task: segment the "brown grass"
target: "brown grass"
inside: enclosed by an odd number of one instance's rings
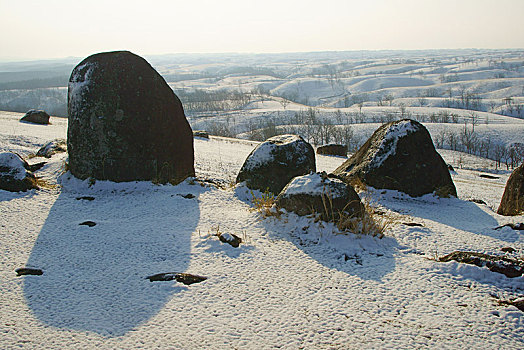
[[[323,204],[325,213],[322,215],[323,219],[333,222],[341,233],[346,233],[350,232],[359,235],[370,235],[370,236],[382,238],[387,229],[396,221],[392,215],[378,211],[376,207],[372,205],[368,197],[361,200],[363,207],[363,211],[360,215],[348,213],[347,208],[354,203],[349,202],[342,211],[336,212],[332,210],[333,206],[331,197],[328,193],[327,195],[322,195]]]
[[[356,176],[350,179],[349,183],[355,190],[358,193],[365,191],[366,191],[368,186],[366,185],[360,177]]]
[[[267,217],[274,216],[278,218],[281,216],[282,212],[277,208],[276,209],[275,203],[276,199],[273,193],[269,192],[267,189],[260,198],[256,197],[251,190],[252,199],[252,203],[254,207],[253,210],[259,212],[263,217]]]
[[[49,181],[45,180],[46,179],[35,177],[37,178],[29,178],[29,179],[34,186],[39,189],[54,189],[58,187],[58,185],[56,184],[49,183]]]
[[[361,216],[349,215],[341,212],[338,219],[335,223],[338,229],[342,232],[351,232],[358,235],[368,235],[381,238],[385,235],[386,230],[396,221],[394,217],[386,213],[379,213],[368,198],[365,198],[361,201],[364,207],[364,211]]]

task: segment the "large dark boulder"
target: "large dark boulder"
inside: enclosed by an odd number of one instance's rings
[[[85,59],[72,70],[68,88],[68,133],[67,146],[69,154],[69,169],[74,176],[83,179],[91,177],[97,179],[116,181],[151,180],[176,183],[194,174],[194,156],[192,131],[186,118],[181,102],[157,71],[144,59],[130,52],[119,51],[95,54]]]
[[[264,191],[268,190],[277,195],[287,184],[292,178],[310,173],[316,171],[316,165],[314,148],[301,137],[296,135],[280,135],[273,137],[258,145],[250,154],[247,158],[238,174],[236,181],[238,183],[245,181],[248,188]]]
[[[39,124],[45,125],[49,124],[49,121],[50,117],[45,111],[41,110],[36,110],[32,109],[27,112],[21,119],[21,121]]]
[[[524,212],[524,162],[522,165],[516,168],[510,176],[506,184],[505,190],[500,204],[497,213],[501,215],[511,216],[520,214]]]
[[[277,206],[300,215],[319,214],[324,221],[338,221],[341,217],[358,217],[362,216],[364,212],[364,208],[358,195],[351,186],[336,178],[328,177],[327,173],[312,173],[310,174],[293,178],[279,194],[276,200]]]
[[[31,166],[17,154],[9,152],[0,153],[0,189],[13,192],[26,191],[30,189],[37,188],[36,179],[31,170]]]
[[[436,151],[429,133],[423,125],[416,121],[406,119],[385,124],[378,128],[374,133],[356,153],[334,171],[334,174],[349,182],[354,178],[358,178],[367,185],[377,188],[397,190],[415,197],[434,192],[441,196],[456,196],[456,190],[446,164]]]

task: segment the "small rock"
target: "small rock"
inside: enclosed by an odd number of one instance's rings
[[[471,252],[456,251],[438,259],[441,262],[448,262],[452,260],[462,263],[474,265],[481,267],[486,267],[491,271],[503,274],[510,278],[519,277],[524,273],[524,261],[521,261],[503,256],[496,256],[484,254],[483,253]]]
[[[161,273],[145,277],[151,281],[149,282],[160,281],[170,281],[175,280],[180,283],[188,285],[201,282],[207,279],[206,277],[185,273],[169,272],[167,273]]]
[[[508,300],[498,300],[498,302],[499,304],[508,305],[514,306],[519,309],[519,310],[524,312],[524,298],[522,295],[521,297]]]
[[[510,253],[514,253],[516,250],[514,248],[510,247],[505,247],[501,248],[502,253],[503,252]]]
[[[196,130],[192,132],[194,137],[198,137],[202,138],[209,139],[209,135],[207,131],[200,130]]]
[[[486,174],[481,174],[479,175],[481,178],[494,179],[499,179],[500,177],[490,175]]]
[[[92,221],[86,221],[79,224],[80,225],[84,225],[90,227],[92,227],[96,226],[96,223]]]
[[[242,239],[239,237],[233,234],[227,233],[218,233],[217,236],[221,242],[230,244],[232,246],[236,248],[239,247],[240,243],[242,243]]]
[[[192,194],[190,193],[185,195],[179,194],[178,195],[186,199],[192,199],[196,197]]]
[[[486,202],[482,200],[478,199],[469,199],[468,201],[479,204],[486,205]]]
[[[28,275],[42,275],[43,273],[44,272],[40,269],[32,268],[23,267],[25,268],[19,268],[14,271],[17,273],[17,276]]]
[[[419,223],[411,222],[403,222],[405,223],[401,223],[404,225],[414,227],[423,227],[423,225]]]
[[[76,197],[77,200],[86,200],[91,201],[95,200],[95,197],[89,196],[79,196],[81,197]]]
[[[500,229],[504,227],[509,227],[514,230],[524,230],[524,223],[510,223],[494,228],[496,230]]]

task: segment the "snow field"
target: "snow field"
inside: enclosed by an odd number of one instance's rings
[[[59,173],[66,156],[57,154],[35,175],[59,182],[61,187],[18,193],[0,191],[0,348],[183,348],[187,349],[272,348],[452,348],[515,349],[523,347],[524,316],[514,307],[498,305],[490,294],[506,299],[524,294],[524,278],[510,279],[486,269],[455,263],[440,263],[431,259],[459,249],[498,254],[503,246],[512,246],[522,258],[524,246],[523,234],[508,228],[492,230],[508,222],[523,222],[524,216],[505,218],[492,211],[498,206],[509,172],[500,172],[495,180],[478,177],[484,164],[480,158],[465,156],[453,176],[460,198],[440,199],[430,196],[413,198],[394,191],[370,190],[362,195],[368,196],[381,208],[397,218],[383,239],[333,234],[334,226],[291,214],[264,219],[250,208],[251,191],[242,186],[230,186],[243,162],[257,143],[221,138],[195,139],[195,165],[198,179],[209,178],[225,186],[219,188],[189,180],[177,186],[155,185],[145,182],[117,183],[98,181],[93,185]],[[65,137],[65,124],[34,127],[14,121],[21,115],[0,114],[8,122],[0,124],[1,147],[28,154],[53,138]],[[209,280],[188,286],[172,282],[150,282],[144,277],[159,272],[186,272],[206,276]],[[343,162],[344,158],[317,155],[317,170],[330,172]],[[247,238],[237,249],[220,242],[212,234],[219,231]],[[17,277],[14,270],[25,265],[44,269],[44,275]],[[447,163],[458,157],[456,152],[441,152]],[[98,223],[94,228],[78,225],[87,219]],[[472,198],[485,200],[487,205],[468,202]],[[403,223],[417,222],[424,226],[407,226]],[[93,202],[77,197],[94,196]],[[190,193],[196,197],[188,199],[182,197]]]

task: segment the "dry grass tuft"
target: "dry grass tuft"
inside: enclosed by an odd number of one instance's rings
[[[277,207],[276,209],[275,203],[276,199],[273,193],[268,190],[266,190],[260,198],[256,197],[252,191],[251,192],[252,197],[253,211],[257,211],[264,217],[268,217],[273,216],[279,218],[282,213]]]
[[[28,178],[34,186],[38,189],[54,189],[58,187],[58,185],[56,184],[49,183],[49,181],[45,180],[46,179],[35,177],[37,178],[32,178],[28,177]]]
[[[360,177],[356,176],[350,179],[349,183],[355,190],[358,193],[365,191],[366,191],[368,186],[366,185]]]
[[[342,232],[348,231],[358,235],[368,235],[381,238],[385,235],[386,230],[394,224],[396,220],[392,215],[378,211],[376,209],[368,198],[364,198],[362,202],[364,209],[362,216],[350,216],[341,214],[339,219],[336,223],[337,228]]]

